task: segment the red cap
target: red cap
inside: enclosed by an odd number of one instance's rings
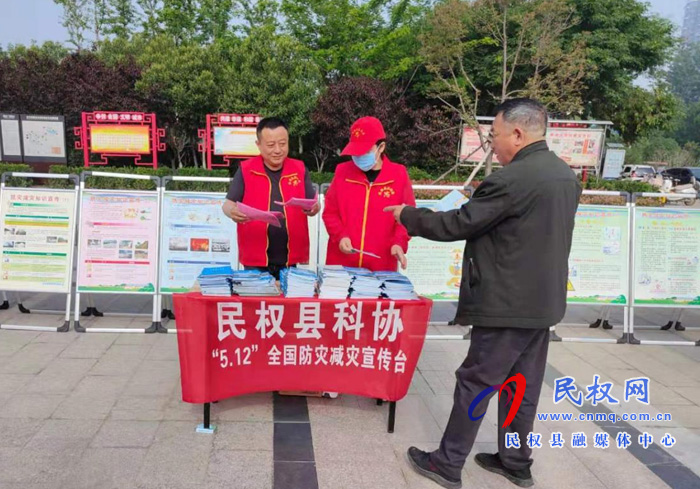
[[[362,117],[353,123],[350,130],[350,141],[345,147],[340,155],[360,156],[366,154],[378,141],[386,138],[385,132],[381,122],[376,117]]]

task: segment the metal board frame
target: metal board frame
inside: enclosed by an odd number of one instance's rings
[[[159,278],[157,288],[157,309],[160,313],[160,319],[170,318],[174,320],[175,317],[170,306],[166,308],[163,307],[164,299],[169,302],[172,292],[164,292],[161,290],[160,277],[161,270],[163,266],[162,260],[163,256],[163,229],[165,225],[164,217],[165,195],[171,193],[212,196],[221,194],[218,192],[184,191],[167,191],[167,185],[171,182],[193,182],[216,183],[230,183],[233,178],[221,177],[197,177],[175,176],[168,176],[161,179],[161,186],[159,187],[160,197],[160,206],[159,241],[158,266],[157,272]],[[177,333],[177,328],[167,328],[160,323],[157,326],[157,332],[162,333]],[[234,268],[238,268],[239,263],[237,262]]]
[[[136,294],[127,292],[95,291],[86,292],[85,294],[99,294],[112,295],[116,294],[133,295],[149,295],[153,296],[152,323],[148,328],[111,328],[107,327],[93,328],[86,328],[80,325],[80,307],[81,293],[79,289],[79,274],[76,280],[76,285],[74,311],[74,329],[78,332],[133,333],[155,333],[160,325],[160,320],[158,308],[159,269],[158,265],[160,249],[160,235],[155,244],[156,250],[156,275],[153,293],[140,293]],[[158,231],[160,230],[161,190],[161,182],[159,176],[137,175],[92,171],[84,171],[80,178],[80,191],[78,197],[80,201],[79,210],[82,211],[82,198],[85,191],[86,178],[90,176],[112,178],[122,178],[134,180],[150,180],[155,182],[156,191],[102,190],[87,189],[91,192],[104,193],[121,193],[155,195],[157,200],[156,210],[157,208],[156,224]],[[78,226],[77,250],[78,268],[81,260],[80,247],[82,233],[81,216],[79,211]]]
[[[61,180],[69,180],[74,182],[74,186],[73,190],[65,189],[33,189],[35,190],[56,193],[72,193],[74,197],[73,211],[71,217],[73,221],[73,231],[70,236],[68,261],[69,267],[67,285],[67,290],[59,293],[66,295],[66,302],[65,311],[35,311],[33,312],[58,313],[64,313],[64,325],[57,327],[26,325],[0,324],[0,329],[15,330],[47,331],[56,332],[67,332],[70,328],[70,318],[73,272],[73,263],[75,255],[76,231],[78,224],[77,216],[79,196],[79,180],[77,175],[69,174],[30,173],[18,172],[8,172],[1,175],[0,182],[0,201],[3,193],[11,190],[20,192],[27,189],[16,187],[6,187],[6,183],[7,179],[12,177],[19,178],[35,178]],[[40,292],[30,289],[11,289],[12,292]],[[6,299],[5,290],[2,295]],[[22,311],[21,303],[21,299],[19,304]]]
[[[634,336],[634,330],[635,308],[655,308],[675,310],[676,312],[674,322],[679,322],[683,309],[696,309],[700,307],[695,305],[669,305],[647,304],[635,304],[635,289],[634,285],[636,280],[635,268],[637,256],[636,255],[636,202],[637,198],[677,198],[679,194],[659,193],[637,193],[632,196],[632,217],[630,246],[631,250],[630,254],[631,258],[630,269],[630,301],[632,306],[630,310],[629,317],[630,330],[629,333],[629,343],[639,345],[692,346],[700,346],[700,340],[696,341],[689,340],[685,341],[665,340],[649,340],[639,339]],[[700,213],[700,211],[685,208],[684,211],[691,212]],[[662,208],[649,208],[652,209],[664,209]]]

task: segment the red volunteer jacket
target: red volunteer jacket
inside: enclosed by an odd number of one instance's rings
[[[403,204],[415,206],[415,200],[410,180],[406,168],[402,165],[392,162],[383,155],[383,166],[375,181],[370,183],[365,174],[352,161],[340,164],[336,169],[334,177],[326,196],[323,218],[329,237],[326,262],[329,265],[339,265],[367,268],[374,271],[397,271],[398,262],[390,253],[392,245],[400,245],[406,253],[409,239],[406,229],[395,221],[392,213],[384,212],[386,206]],[[361,254],[343,254],[339,248],[339,243],[345,237],[349,238],[355,248],[378,255],[380,259]]]
[[[256,221],[238,225],[237,230],[240,262],[247,266],[268,266],[267,250],[268,246],[268,224]],[[265,171],[262,157],[258,156],[241,162],[241,170],[244,181],[245,191],[242,203],[263,210],[270,211],[271,182]],[[308,263],[309,259],[309,235],[307,217],[299,207],[285,207],[285,219],[283,223],[288,235],[288,265]],[[285,202],[294,197],[305,198],[304,177],[305,167],[303,161],[287,158],[284,163],[280,183],[280,192]]]

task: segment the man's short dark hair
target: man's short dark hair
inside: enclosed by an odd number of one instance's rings
[[[268,129],[273,130],[282,127],[289,131],[289,129],[285,121],[278,117],[267,117],[260,120],[258,124],[256,129],[256,133],[258,141],[260,141],[263,129]]]
[[[502,114],[503,120],[510,123],[517,124],[521,126],[528,131],[545,135],[548,125],[548,116],[546,108],[539,102],[533,99],[525,98],[515,98],[504,101],[496,110],[496,115]]]

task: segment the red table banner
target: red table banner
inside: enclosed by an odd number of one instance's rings
[[[281,297],[221,297],[203,296],[199,293],[174,294],[174,309],[176,314],[183,401],[193,403],[207,403],[246,393],[270,391],[330,391],[398,401],[406,395],[423,346],[433,302],[425,298],[415,301],[294,299]]]

